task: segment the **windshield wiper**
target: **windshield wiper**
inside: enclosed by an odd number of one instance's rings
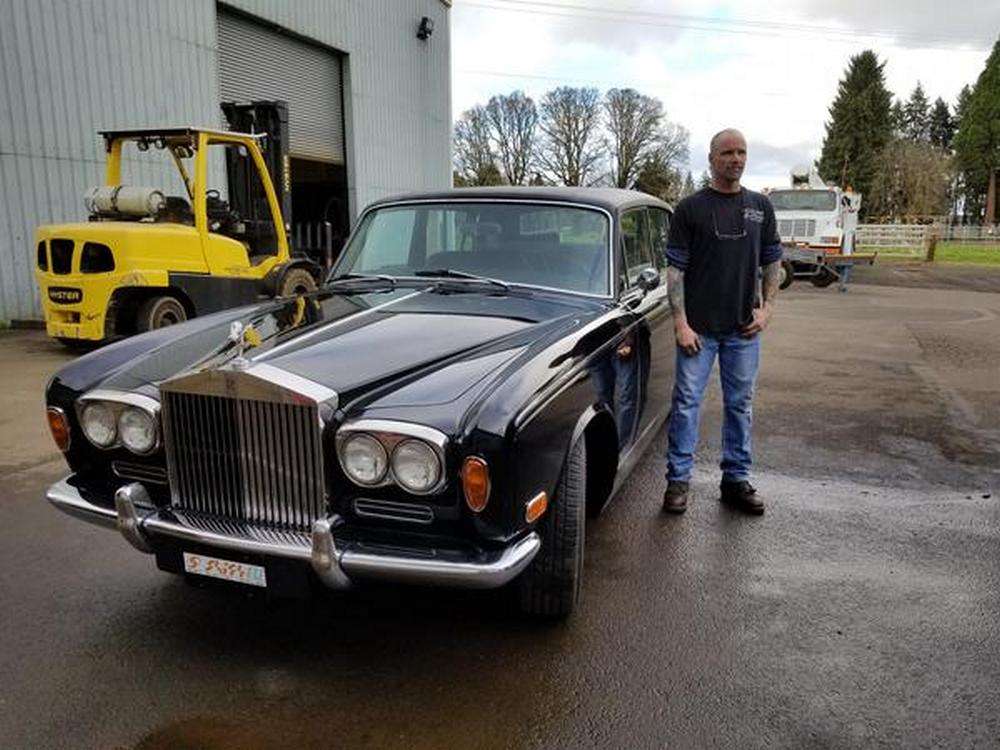
[[[359,286],[366,286],[373,282],[379,282],[382,284],[388,284],[389,290],[394,290],[396,286],[396,278],[392,276],[379,274],[375,275],[352,273],[344,273],[330,279],[326,282],[324,286],[350,287]]]
[[[426,269],[415,271],[413,276],[424,277],[437,277],[445,279],[457,280],[489,284],[494,286],[505,292],[510,292],[510,285],[503,281],[452,269],[444,268],[439,269]]]

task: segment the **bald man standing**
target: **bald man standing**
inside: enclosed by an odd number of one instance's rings
[[[763,514],[765,504],[749,481],[752,461],[751,434],[753,393],[759,366],[760,334],[768,325],[778,291],[782,252],[772,205],[766,196],[743,188],[740,183],[747,159],[746,140],[738,130],[728,129],[717,133],[711,140],[709,157],[711,185],[682,200],[677,206],[670,227],[667,250],[669,298],[673,309],[677,350],[675,379],[668,430],[667,485],[662,506],[667,513],[682,513],[686,510],[699,428],[700,408],[713,363],[718,358],[724,406],[722,437],[721,500],[748,513]]]

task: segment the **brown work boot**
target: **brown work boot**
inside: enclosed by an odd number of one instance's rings
[[[663,510],[668,513],[679,514],[686,512],[689,489],[689,483],[682,481],[668,481],[668,485],[664,493],[663,502]]]
[[[765,507],[763,500],[757,495],[756,490],[749,481],[724,481],[720,482],[721,502],[727,504],[751,514],[760,515],[764,513]]]

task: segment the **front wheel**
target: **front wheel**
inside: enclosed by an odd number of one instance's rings
[[[586,487],[586,455],[585,440],[581,436],[571,450],[558,485],[554,499],[537,530],[542,538],[542,546],[528,570],[517,581],[520,608],[525,614],[545,618],[565,618],[571,613],[579,598],[582,585],[584,561]]]
[[[151,297],[142,303],[136,315],[136,328],[139,333],[154,330],[187,321],[187,312],[180,300],[170,295]]]

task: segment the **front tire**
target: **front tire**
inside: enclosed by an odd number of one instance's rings
[[[529,569],[517,581],[520,608],[523,613],[536,617],[558,619],[567,617],[573,610],[580,596],[584,565],[586,490],[586,454],[585,439],[580,436],[571,450],[557,488],[554,500],[537,529],[542,539],[542,546]]]
[[[154,330],[187,321],[187,312],[180,300],[170,295],[151,297],[142,303],[136,315],[136,330],[141,333]]]

